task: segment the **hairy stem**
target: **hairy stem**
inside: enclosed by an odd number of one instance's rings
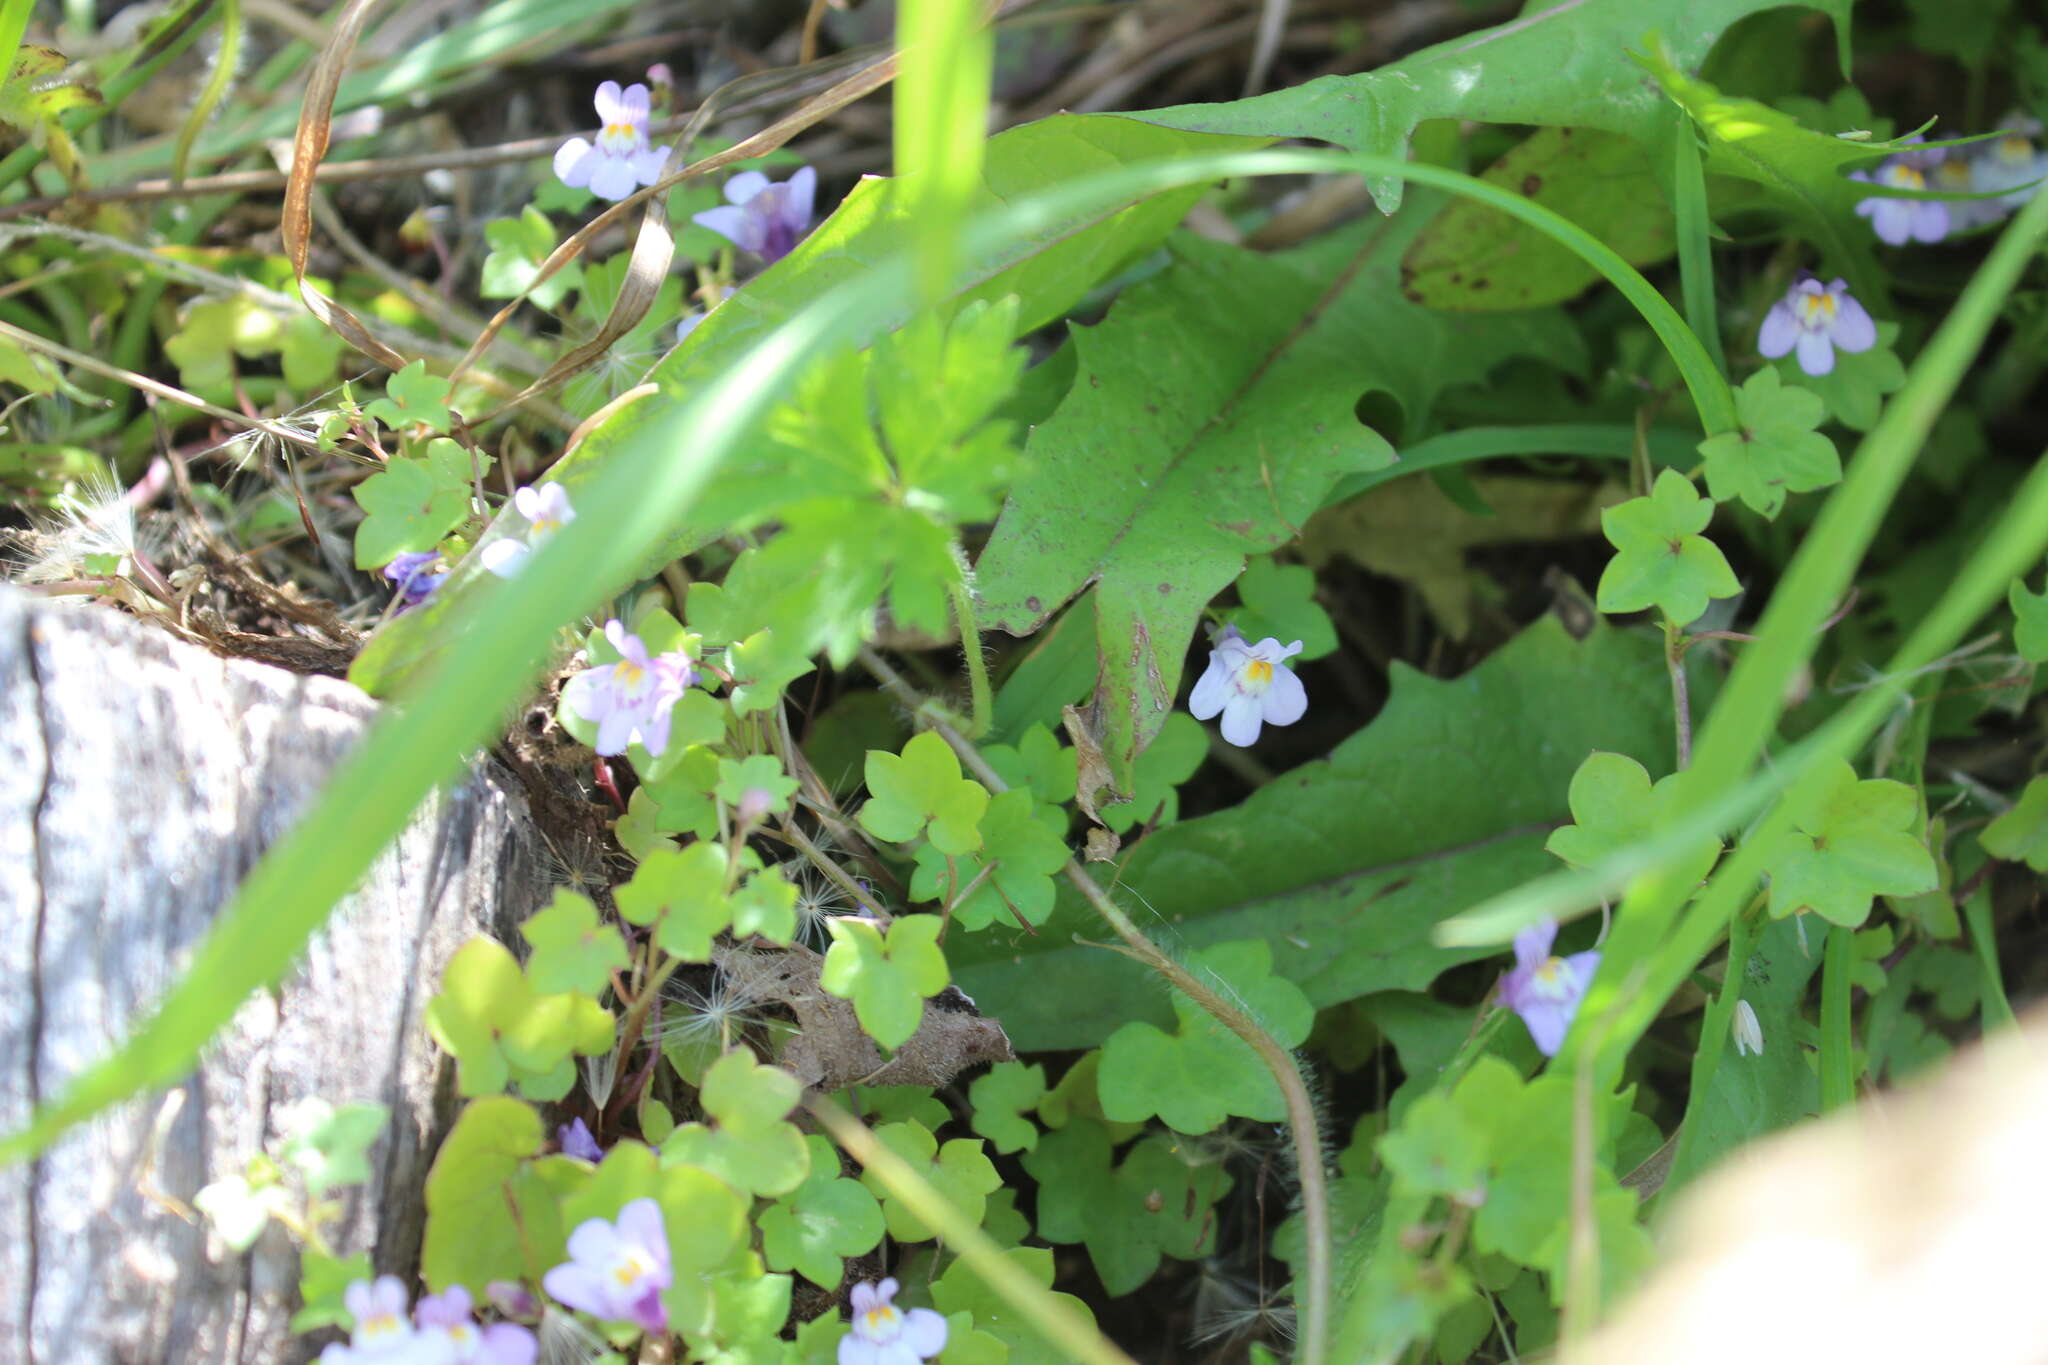
[[[950,589],[969,679],[972,714],[966,736],[977,741],[987,734],[992,722],[993,702],[986,662],[983,656],[973,605],[973,593],[965,582],[955,579]]]

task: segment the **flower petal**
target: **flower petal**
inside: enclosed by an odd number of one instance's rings
[[[487,571],[501,578],[513,578],[524,566],[525,561],[531,549],[523,540],[508,536],[491,542],[483,546],[481,552],[481,562]]]
[[[1913,239],[1926,243],[1938,242],[1947,236],[1950,227],[1948,207],[1942,203],[1927,201],[1907,201],[1910,206],[1910,232]]]
[[[1808,375],[1819,376],[1829,373],[1834,367],[1833,344],[1826,332],[1802,332],[1796,346],[1798,362],[1802,370]]]
[[[662,1282],[666,1287],[670,1258],[669,1247],[661,1207],[653,1198],[642,1197],[629,1202],[621,1209],[617,1223],[622,1238],[644,1249],[663,1273]]]
[[[814,168],[807,165],[800,168],[792,175],[787,183],[789,192],[788,213],[800,232],[808,227],[813,214],[815,197],[816,175]]]
[[[608,757],[623,754],[631,743],[639,718],[633,709],[626,707],[613,707],[599,719],[599,729],[593,746],[597,754]]]
[[[1909,201],[1886,199],[1873,210],[1872,221],[1874,231],[1880,239],[1891,245],[1904,245],[1911,237],[1911,206]]]
[[[1262,724],[1262,711],[1260,699],[1244,694],[1234,694],[1226,702],[1222,711],[1221,732],[1225,740],[1240,747],[1249,747],[1257,741]]]
[[[579,136],[569,139],[556,152],[553,162],[554,173],[566,185],[576,188],[587,188],[592,173],[596,168],[591,158],[596,149],[588,139]]]
[[[1189,701],[1189,713],[1197,720],[1209,720],[1221,711],[1231,695],[1230,671],[1218,651],[1211,654],[1209,665],[1192,690]]]
[[[737,173],[728,179],[724,187],[724,194],[729,205],[743,205],[768,188],[772,183],[768,176],[757,170],[748,170]]]
[[[881,1347],[860,1338],[849,1332],[838,1344],[837,1365],[879,1365]]]
[[[614,202],[624,199],[639,186],[634,173],[632,157],[602,156],[591,174],[588,187],[598,197]]]
[[[757,223],[742,207],[723,206],[693,214],[692,221],[705,228],[724,237],[743,250],[756,251],[763,239]]]
[[[1878,338],[1874,322],[1864,306],[1852,296],[1845,293],[1837,297],[1837,315],[1831,330],[1833,344],[1843,350],[1853,353],[1866,351],[1875,346]]]
[[[1527,927],[1516,935],[1514,941],[1514,952],[1518,967],[1532,968],[1546,960],[1550,955],[1557,931],[1558,925],[1554,919],[1545,919]]]
[[[880,1301],[876,1286],[869,1282],[863,1281],[855,1284],[851,1292],[851,1307],[856,1316],[863,1315],[873,1309]]]
[[[649,88],[644,84],[636,83],[625,88],[619,100],[619,111],[622,117],[613,121],[630,123],[638,127],[645,125],[649,119],[651,109]]]
[[[1602,954],[1597,948],[1572,954],[1562,960],[1571,980],[1574,1000],[1581,998],[1589,987],[1597,970]]]
[[[1264,719],[1267,723],[1279,726],[1289,725],[1299,720],[1305,712],[1307,705],[1305,690],[1298,677],[1288,668],[1281,666],[1275,668],[1270,686],[1262,698]]]
[[[613,1306],[600,1273],[572,1261],[551,1269],[543,1276],[542,1287],[550,1297],[563,1306],[589,1313],[600,1318],[611,1318]]]
[[[622,89],[615,80],[605,80],[597,89],[595,96],[595,107],[601,123],[609,125],[625,121]]]
[[[900,1341],[922,1359],[928,1359],[939,1354],[945,1347],[948,1336],[948,1325],[945,1318],[933,1310],[922,1308],[912,1308],[906,1313]]]
[[[672,148],[665,145],[645,149],[634,154],[631,159],[631,168],[640,185],[651,186],[658,182],[663,174]]]
[[[1773,304],[1767,312],[1759,334],[1758,352],[1766,358],[1777,358],[1790,353],[1797,341],[1801,331],[1795,314],[1787,302],[1781,301]]]
[[[538,1356],[538,1342],[533,1332],[522,1326],[506,1323],[497,1323],[484,1327],[481,1332],[482,1350],[478,1359],[490,1365],[533,1365]]]
[[[1555,1056],[1567,1033],[1570,1021],[1570,1011],[1566,1006],[1555,1001],[1536,999],[1516,1009],[1522,1019],[1539,1051],[1547,1057]]]

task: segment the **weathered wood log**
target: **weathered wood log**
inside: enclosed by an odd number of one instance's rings
[[[426,804],[277,990],[251,998],[181,1090],[174,1117],[155,1096],[73,1134],[34,1164],[0,1169],[0,1359],[22,1365],[232,1362],[259,1365],[305,1358],[286,1328],[297,1294],[297,1255],[275,1225],[246,1257],[225,1253],[177,1209],[277,1136],[275,1114],[301,1097],[385,1103],[393,1112],[366,1186],[349,1191],[333,1240],[341,1250],[373,1249],[378,1268],[410,1276],[417,1251],[425,1158],[452,1112],[452,1090],[420,1022],[447,956],[476,932],[507,933],[547,897],[545,868],[520,794],[488,769]],[[346,683],[215,657],[111,610],[41,605],[0,587],[0,1130],[18,1129],[34,1106],[115,1047],[172,982],[239,879],[292,822],[377,709]]]

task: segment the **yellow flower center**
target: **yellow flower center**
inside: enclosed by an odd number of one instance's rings
[[[1892,186],[1905,189],[1918,190],[1925,188],[1925,176],[1919,169],[1905,164],[1895,164],[1887,169],[1886,177]]]
[[[634,132],[634,126],[630,123],[607,123],[603,129],[603,136],[615,138],[630,138]]]
[[[2019,136],[2011,136],[2001,139],[1998,149],[2000,157],[2008,162],[2018,162],[2026,160],[2033,155],[2034,147],[2030,139]]]
[[[652,1269],[651,1264],[637,1252],[628,1252],[614,1267],[612,1273],[620,1289],[629,1289],[645,1277]]]
[[[365,1319],[359,1326],[359,1334],[365,1343],[399,1335],[403,1330],[403,1320],[397,1315],[389,1313],[380,1313]]]
[[[901,1314],[891,1305],[883,1304],[869,1310],[863,1315],[870,1339],[886,1340],[894,1336]]]
[[[1536,967],[1532,974],[1531,983],[1537,994],[1548,999],[1562,999],[1570,993],[1571,985],[1563,959],[1552,955]]]
[[[1824,292],[1820,293],[1801,295],[1800,306],[1803,316],[1803,321],[1809,325],[1815,325],[1819,322],[1832,322],[1838,311],[1838,301],[1833,295]]]
[[[614,681],[617,686],[629,689],[637,686],[644,678],[646,670],[639,664],[629,659],[623,658],[614,667]]]
[[[1273,664],[1263,659],[1254,658],[1245,666],[1244,675],[1247,683],[1254,687],[1263,688],[1271,683],[1274,671]]]

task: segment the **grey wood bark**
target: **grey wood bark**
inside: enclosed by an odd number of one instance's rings
[[[21,1365],[235,1362],[245,1365],[304,1359],[285,1326],[296,1305],[297,1256],[275,1225],[246,1257],[225,1252],[153,1193],[181,1203],[277,1138],[275,1113],[301,1097],[385,1103],[394,1118],[372,1154],[374,1179],[350,1193],[334,1239],[339,1250],[373,1249],[379,1269],[410,1275],[417,1252],[424,1159],[452,1112],[452,1086],[420,1023],[445,959],[474,933],[506,933],[547,898],[546,876],[522,798],[507,780],[487,770],[426,804],[277,990],[251,998],[182,1088],[174,1118],[154,1096],[72,1135],[34,1164],[0,1169],[0,1360]],[[109,609],[39,604],[0,586],[0,1131],[20,1127],[33,1105],[108,1053],[168,987],[239,879],[287,828],[377,711],[375,703],[344,683],[216,657]]]

